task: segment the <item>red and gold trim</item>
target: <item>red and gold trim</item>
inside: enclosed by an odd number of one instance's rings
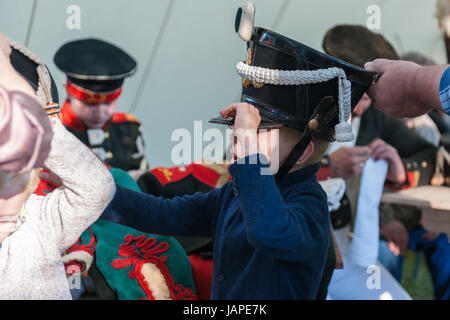
[[[85,125],[82,122],[77,116],[73,110],[68,99],[66,99],[61,110],[62,117],[62,121],[64,125],[71,128],[76,130],[83,131],[87,129]]]
[[[116,90],[108,92],[104,92],[100,93],[91,91],[80,87],[74,84],[67,80],[66,89],[69,94],[75,98],[83,101],[90,104],[109,103],[117,99],[120,95],[122,91],[122,86]]]
[[[203,165],[194,163],[186,166],[168,168],[162,167],[157,167],[149,171],[158,179],[162,186],[181,180],[191,174],[197,179],[202,182],[213,188],[215,188],[218,181],[221,176],[219,173]]]

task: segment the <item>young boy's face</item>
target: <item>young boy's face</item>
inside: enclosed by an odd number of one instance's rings
[[[258,150],[266,155],[268,159],[274,166],[279,167],[287,158],[293,147],[297,144],[301,137],[300,133],[291,132],[291,130],[284,128],[280,129],[276,128],[277,129],[258,129],[257,134]],[[242,157],[242,150],[236,137],[234,139],[233,160],[236,160]]]
[[[257,139],[258,149],[263,152],[267,156],[269,160],[271,160],[272,154],[276,154],[279,142],[278,140],[279,130],[277,129],[257,129]],[[243,157],[242,149],[238,140],[236,136],[234,137],[233,154],[233,161]]]
[[[80,120],[89,128],[94,129],[101,128],[112,118],[116,108],[117,104],[117,99],[109,103],[89,104],[81,100],[71,97],[71,105],[75,113]]]
[[[230,105],[220,111],[221,116],[225,118],[231,117],[235,119],[232,127],[234,131],[233,157],[233,161],[258,152],[265,154],[270,162],[270,169],[274,174],[285,161],[295,145],[300,141],[302,134],[298,131],[285,127],[269,129],[263,129],[259,128],[261,118],[257,109],[253,106],[247,103],[239,102]],[[311,156],[314,149],[314,144],[310,143],[295,165],[300,165],[308,160]]]

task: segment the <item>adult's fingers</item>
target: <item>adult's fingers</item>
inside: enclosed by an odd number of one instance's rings
[[[395,152],[388,148],[384,150],[374,159],[378,160],[383,159],[387,161],[390,164],[394,163],[396,159],[395,158]]]
[[[368,71],[375,72],[381,75],[382,74],[384,73],[389,65],[392,64],[393,60],[383,59],[375,59],[374,61],[368,62],[364,65],[364,68]]]
[[[390,146],[383,140],[376,138],[378,139],[374,139],[368,146],[370,150],[370,156],[376,159],[379,155],[382,152],[387,148]]]
[[[351,149],[351,153],[352,151],[353,155],[363,157],[369,157],[371,152],[370,148],[366,146],[359,146]]]
[[[382,144],[385,144],[385,141],[379,138],[377,138],[373,140],[367,145],[368,148],[372,150],[375,146]]]
[[[382,76],[387,70],[390,64],[394,63],[392,60],[384,59],[377,59],[373,61],[365,64],[364,68],[368,71],[374,72],[378,74],[378,78],[377,82],[373,83],[371,87],[367,90],[367,94],[372,100],[376,108],[378,100],[383,100],[383,91],[384,93],[383,85]]]
[[[372,150],[370,156],[376,160],[378,160],[383,156],[388,149],[389,151],[389,146],[386,144],[377,144]]]
[[[392,241],[388,241],[388,246],[390,250],[395,256],[399,256],[400,254],[400,250],[396,243]]]

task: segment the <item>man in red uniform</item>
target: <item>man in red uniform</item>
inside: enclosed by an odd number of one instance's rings
[[[68,96],[62,108],[62,116],[63,122],[70,132],[91,148],[99,157],[109,165],[128,171],[147,170],[147,164],[144,151],[144,142],[139,121],[133,115],[115,112],[117,105],[117,100],[121,93],[124,79],[135,72],[137,64],[135,60],[125,52],[114,45],[98,39],[83,39],[66,43],[55,53],[54,62],[67,76],[66,88]]]

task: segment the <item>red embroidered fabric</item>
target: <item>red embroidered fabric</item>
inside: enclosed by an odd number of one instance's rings
[[[162,255],[158,256],[156,255],[166,252],[169,248],[169,244],[166,242],[161,242],[157,244],[157,240],[154,238],[146,238],[145,235],[134,236],[130,234],[124,237],[125,243],[121,244],[119,248],[118,255],[126,259],[115,259],[112,263],[113,268],[123,268],[134,265],[134,269],[129,272],[129,277],[136,279],[146,295],[147,300],[156,300],[144,276],[141,271],[142,267],[145,263],[152,263],[156,265],[162,274],[169,289],[172,300],[192,300],[197,299],[190,288],[185,288],[181,285],[175,283],[166,265],[167,257]]]

